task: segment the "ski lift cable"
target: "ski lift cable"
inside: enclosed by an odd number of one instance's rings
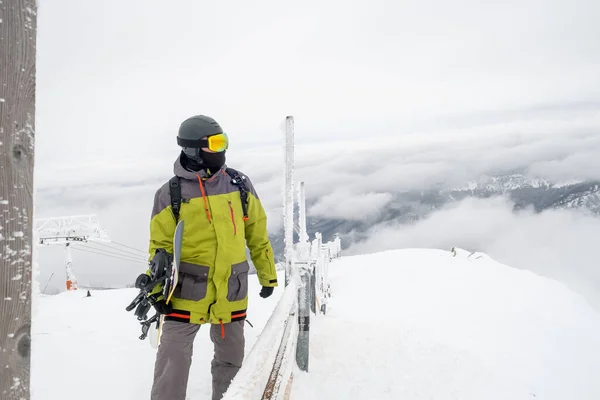
[[[95,242],[86,242],[85,245],[96,250],[103,251],[107,251],[107,250],[100,248],[96,248],[92,246],[92,244],[95,246],[100,246],[105,247],[111,250],[111,251],[123,253],[124,254],[117,254],[119,255],[123,255],[129,257],[136,258],[140,258],[146,260],[147,260],[146,257],[145,257],[140,254],[134,253],[128,250],[122,250],[110,245],[101,242],[97,242],[93,241]]]
[[[86,242],[82,243],[76,243],[79,245],[85,248],[91,249],[100,252],[104,254],[108,254],[116,256],[128,258],[145,262],[147,262],[147,259],[136,254],[124,253],[126,254],[116,253],[115,254],[115,250],[109,247],[110,250],[106,250],[108,249],[94,247],[91,243],[92,242]],[[98,243],[93,243],[96,244]]]
[[[145,262],[140,259],[126,256],[120,254],[116,254],[106,251],[103,250],[97,251],[99,249],[94,249],[86,248],[86,246],[73,246],[72,244],[71,248],[81,251],[102,255],[109,257],[123,259],[128,261],[143,262]]]
[[[75,250],[79,250],[78,251],[90,253],[112,258],[126,261],[134,263],[139,264],[143,263],[146,264],[146,262],[139,259],[137,259],[122,257],[108,253],[104,252],[98,252],[78,247],[71,247]]]
[[[148,252],[137,249],[130,246],[125,245],[111,240],[110,243],[113,243],[120,246],[133,250],[142,254],[145,256],[149,255],[148,254]]]
[[[102,256],[129,261],[137,263],[142,263],[146,264],[146,261],[144,261],[140,259],[127,258],[105,252],[98,252],[82,248],[75,246],[70,246],[74,249],[80,251],[85,252],[102,255]]]

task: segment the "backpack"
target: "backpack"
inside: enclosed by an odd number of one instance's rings
[[[248,220],[247,206],[248,198],[248,192],[244,182],[245,178],[240,175],[239,172],[234,169],[227,167],[226,172],[232,179],[231,183],[239,188],[241,198],[244,221]],[[175,217],[176,223],[179,221],[179,213],[182,199],[180,181],[180,177],[174,176],[169,180],[169,184],[172,210]]]

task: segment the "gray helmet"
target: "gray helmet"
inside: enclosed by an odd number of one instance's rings
[[[197,115],[184,120],[181,125],[178,132],[177,141],[178,145],[182,147],[183,152],[190,158],[201,162],[202,158],[202,152],[201,148],[207,146],[201,139],[208,136],[223,133],[223,129],[221,127],[213,118],[202,115]]]
[[[189,118],[182,122],[180,126],[177,139],[180,146],[185,147],[195,147],[188,144],[195,144],[188,142],[200,140],[202,137],[223,133],[223,130],[217,122],[213,118],[202,115],[198,115]]]

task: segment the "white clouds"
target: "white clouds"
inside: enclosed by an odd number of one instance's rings
[[[598,154],[597,142],[596,145],[580,152],[571,154],[557,160],[548,160],[535,163],[530,166],[530,171],[532,174],[549,176],[556,180],[562,180],[566,181],[574,179],[577,177],[581,179],[597,179],[600,168],[600,158]],[[600,141],[599,137],[597,141]]]
[[[522,168],[530,174],[559,180],[589,178],[600,179],[600,168],[594,168],[600,147],[600,136],[592,132],[600,125],[593,114],[575,112],[573,117],[553,126],[546,119],[464,129],[442,130],[407,136],[332,142],[306,141],[297,145],[296,158],[297,162],[296,181],[305,181],[310,206],[307,214],[312,217],[329,215],[333,218],[369,223],[376,220],[385,209],[393,194],[411,190],[426,190],[435,186],[450,187],[464,184],[485,174]],[[168,156],[137,163],[130,159],[104,163],[100,160],[59,170],[36,167],[36,208],[42,217],[83,213],[99,213],[102,221],[118,241],[143,249],[147,247],[147,225],[154,192],[172,175],[172,165],[178,153],[176,149]],[[266,145],[249,149],[234,143],[227,157],[229,165],[246,173],[252,180],[267,211],[270,232],[275,232],[282,228],[281,212],[283,187],[283,148]],[[512,220],[509,206],[501,206],[488,210],[490,217],[474,203],[464,203],[478,216],[476,224],[470,225],[459,219],[452,220],[450,225],[460,227],[477,248],[492,243],[502,225],[495,217],[505,224]],[[123,265],[99,259],[90,263],[97,272],[128,271]],[[438,226],[420,225],[422,230],[412,230],[407,241],[426,239],[439,230]],[[393,245],[398,235],[387,236],[373,231],[376,243]],[[443,247],[455,245],[452,240],[438,242]],[[41,259],[40,265],[46,271],[50,264]],[[54,268],[62,269],[62,260]]]
[[[358,195],[346,190],[338,190],[333,194],[324,196],[317,201],[309,210],[310,215],[317,217],[326,217],[334,219],[338,219],[364,221],[371,219],[380,213],[381,209],[387,205],[392,199],[391,193],[367,193]]]
[[[409,190],[426,190],[440,184],[444,187],[451,187],[493,172],[523,168],[531,174],[560,179],[586,177],[600,179],[600,168],[593,168],[600,146],[600,135],[594,132],[599,120],[588,113],[575,112],[573,117],[553,126],[545,119],[509,124],[439,131],[373,140],[328,142],[306,141],[297,145],[297,182],[304,179],[310,204],[308,214],[312,217],[327,216],[372,225],[386,208],[393,194]],[[427,246],[445,248],[455,246],[484,251],[502,262],[560,279],[593,298],[594,286],[600,279],[594,272],[595,244],[592,239],[600,235],[596,220],[571,211],[552,211],[538,215],[528,212],[512,214],[512,205],[505,200],[495,199],[487,201],[470,200],[435,213],[431,217],[411,227],[401,227],[387,223],[375,226],[367,233],[369,240],[352,248],[353,252],[372,251],[388,248]],[[36,209],[44,216],[86,213],[97,213],[114,240],[143,250],[147,248],[149,215],[155,190],[171,176],[175,153],[149,163],[116,162],[105,166],[99,161],[82,168],[76,164],[58,174],[50,169],[36,169]],[[277,232],[282,226],[281,212],[283,187],[283,148],[270,146],[246,149],[236,143],[228,154],[228,163],[247,174],[252,180],[267,211],[270,232]],[[140,270],[127,262],[76,252],[75,270],[87,281],[107,280],[114,283],[129,283]],[[63,257],[46,251],[41,254],[42,283],[56,271],[52,286],[63,271]]]

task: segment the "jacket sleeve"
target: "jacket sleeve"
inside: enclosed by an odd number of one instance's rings
[[[151,261],[155,254],[157,249],[165,249],[167,253],[173,254],[173,237],[176,225],[173,213],[172,213],[168,191],[165,197],[164,187],[156,191],[150,222],[149,258],[148,261]],[[153,288],[152,294],[157,293],[162,289],[162,283]],[[149,275],[150,273],[149,269],[145,272]]]
[[[248,219],[245,223],[245,233],[246,243],[250,251],[250,256],[254,265],[257,270],[258,279],[261,286],[274,287],[278,286],[276,269],[274,261],[273,249],[268,236],[267,225],[267,217],[263,206],[252,184],[246,175],[246,183],[248,191]]]

